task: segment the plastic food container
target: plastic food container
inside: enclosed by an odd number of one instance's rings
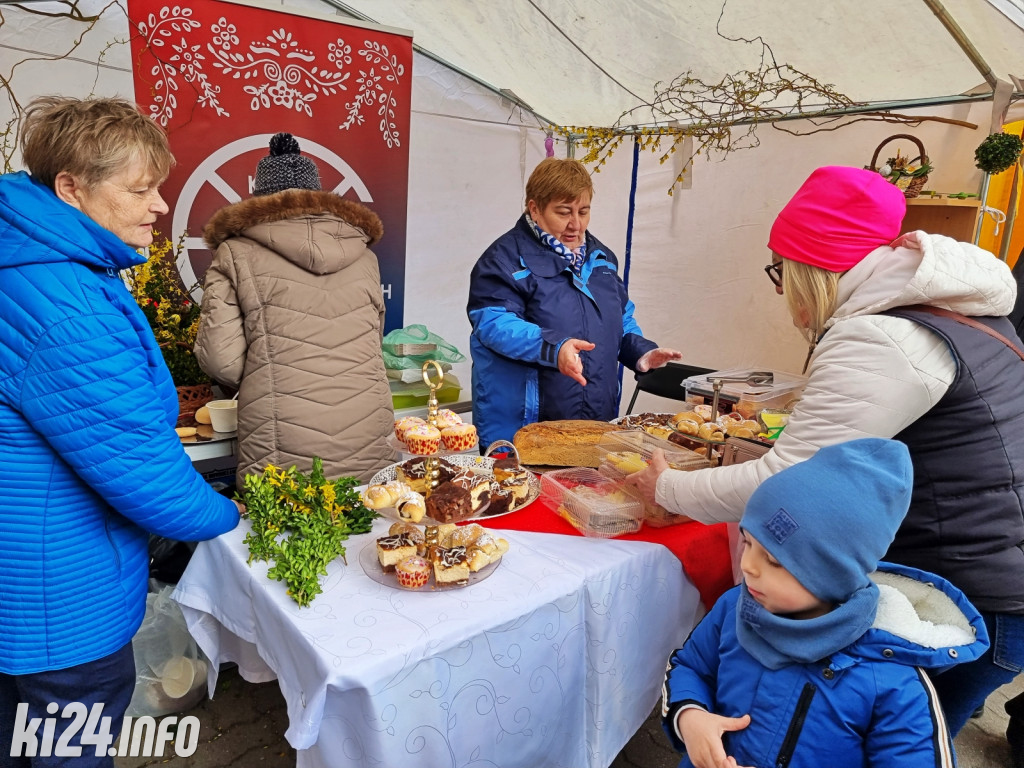
[[[694,451],[638,430],[624,430],[608,433],[599,444],[602,456],[598,472],[610,479],[619,482],[627,475],[645,468],[649,465],[654,449],[662,449],[671,468],[684,471],[706,468],[712,466],[711,461]],[[644,523],[656,527],[662,527],[688,521],[686,517],[670,513],[663,506],[642,500]]]
[[[599,473],[596,469],[576,467],[548,472],[541,475],[541,493],[557,512],[585,536],[591,537],[608,538],[639,531],[643,523],[643,507],[640,499],[618,482]]]
[[[397,381],[389,381],[393,403],[393,408],[397,410],[405,408],[422,406],[427,405],[429,398],[429,388],[422,382],[405,383]],[[461,393],[461,385],[455,376],[446,373],[441,387],[436,392],[436,396],[439,403],[449,403],[458,401]]]
[[[719,396],[719,411],[723,413],[735,411],[747,419],[756,419],[761,410],[788,408],[799,398],[806,382],[806,377],[784,372],[771,371],[771,383],[748,383],[747,379],[760,372],[756,369],[745,368],[719,371],[688,378],[683,382],[688,402],[712,404],[714,396],[714,378],[724,379]]]

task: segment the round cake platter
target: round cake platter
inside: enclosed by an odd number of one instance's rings
[[[479,582],[489,577],[497,568],[501,562],[500,558],[477,571],[469,573],[467,584],[436,585],[432,575],[425,585],[412,589],[400,586],[394,572],[384,572],[378,558],[375,546],[368,545],[363,547],[359,554],[359,562],[365,574],[372,580],[385,586],[405,591],[420,592],[445,591],[464,588]]]
[[[629,415],[621,416],[613,419],[608,423],[619,425],[624,424],[629,425],[631,421],[641,414],[627,414]],[[667,426],[669,419],[676,415],[673,413],[652,413],[650,415],[656,418]]]
[[[494,459],[473,453],[455,454],[443,456],[444,460],[455,466],[469,470],[488,478],[493,478],[492,470]],[[525,499],[504,511],[496,514],[487,514],[488,505],[484,505],[466,520],[479,520],[495,518],[518,511],[538,498],[541,490],[540,480],[531,472],[528,479],[528,492]],[[397,480],[396,468],[403,462],[396,462],[378,471],[368,482],[368,486],[384,484]],[[389,519],[404,521],[393,507],[376,510]],[[437,525],[442,523],[425,515],[419,524]]]

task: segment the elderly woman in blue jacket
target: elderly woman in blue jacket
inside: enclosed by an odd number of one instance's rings
[[[142,621],[146,604],[149,533],[190,541],[212,538],[237,526],[240,506],[213,491],[193,469],[174,430],[178,409],[176,391],[148,323],[124,285],[119,271],[146,260],[138,251],[152,243],[154,221],[169,209],[157,190],[173,162],[164,133],[129,101],[41,97],[26,108],[21,129],[22,158],[29,171],[0,176],[0,490],[0,735],[4,765],[64,765],[69,754],[51,756],[37,718],[55,718],[54,746],[72,719],[61,715],[72,701],[111,719],[106,734],[114,739],[136,683],[131,640]],[[112,765],[108,744],[85,744],[74,766]],[[73,725],[72,750],[85,730]]]
[[[533,170],[526,187],[527,209],[513,228],[493,243],[478,260],[471,274],[468,314],[473,326],[470,342],[473,365],[473,419],[483,446],[498,439],[510,440],[521,426],[538,421],[569,419],[613,420],[618,414],[619,396],[618,363],[640,373],[682,357],[681,352],[662,348],[644,337],[634,317],[634,307],[618,274],[615,254],[587,231],[594,188],[589,173],[580,161],[549,157]]]

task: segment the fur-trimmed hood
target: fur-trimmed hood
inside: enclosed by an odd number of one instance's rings
[[[220,244],[229,238],[241,235],[255,226],[305,216],[316,216],[327,214],[336,217],[362,231],[367,237],[366,245],[374,245],[383,235],[383,225],[378,215],[360,203],[344,199],[333,192],[296,189],[289,189],[275,194],[253,197],[225,207],[216,212],[204,228],[203,238],[209,248],[215,251]]]
[[[387,440],[394,424],[392,400],[381,350],[385,311],[378,260],[368,244],[383,234],[379,218],[363,206],[329,192],[293,189],[251,198],[216,212],[203,235],[215,252],[204,278],[201,319],[194,350],[200,366],[218,382],[238,389],[238,422],[237,481],[269,464],[309,471],[311,457],[321,457],[327,477],[355,476],[365,483],[396,457]]]

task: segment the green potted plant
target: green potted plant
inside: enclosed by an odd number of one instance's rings
[[[975,151],[976,166],[985,173],[980,194],[982,205],[973,243],[978,244],[981,233],[981,220],[987,210],[985,204],[987,199],[991,176],[1005,171],[1019,162],[1024,145],[1021,138],[1015,135],[1002,132],[991,134],[982,141]],[[1004,234],[1001,258],[1005,258],[1005,248],[1010,241]],[[1013,216],[1011,212],[1007,225],[1008,229],[1012,229]]]
[[[190,294],[197,286],[186,288],[175,265],[184,245],[184,233],[176,243],[154,232],[154,243],[149,247],[149,260],[124,272],[123,276],[133,297],[142,310],[153,331],[178,392],[181,417],[189,417],[198,408],[213,398],[210,378],[201,369],[193,351],[200,320],[200,306]]]

